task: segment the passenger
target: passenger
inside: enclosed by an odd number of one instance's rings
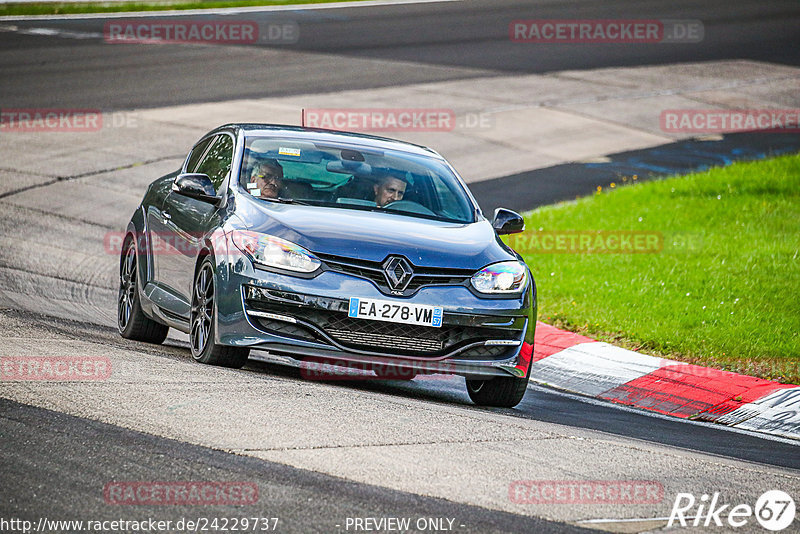
[[[393,202],[402,200],[408,184],[403,180],[388,174],[383,177],[379,183],[374,185],[375,198],[375,202],[378,207],[383,207]]]

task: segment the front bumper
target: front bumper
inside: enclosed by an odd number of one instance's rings
[[[308,359],[355,364],[363,368],[373,365],[412,369],[419,373],[441,373],[468,376],[505,376],[526,377],[529,372],[536,312],[535,295],[532,288],[517,299],[481,299],[463,286],[422,287],[412,298],[395,298],[399,302],[444,306],[442,328],[418,326],[348,318],[349,297],[396,300],[380,292],[371,281],[341,273],[326,271],[313,278],[300,278],[253,268],[248,259],[241,257],[238,261],[218,266],[219,285],[217,323],[217,343],[225,345],[242,346],[268,351],[270,360],[299,367]]]

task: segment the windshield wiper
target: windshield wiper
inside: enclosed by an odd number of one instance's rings
[[[311,205],[307,202],[295,199],[289,198],[279,197],[274,198],[264,198],[263,200],[271,201],[286,204]]]

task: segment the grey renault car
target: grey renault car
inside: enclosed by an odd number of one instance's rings
[[[464,376],[469,397],[479,405],[513,407],[522,400],[529,378],[537,313],[536,287],[530,271],[520,256],[503,243],[499,235],[523,231],[524,221],[517,213],[500,208],[487,220],[459,175],[447,161],[431,149],[386,138],[326,130],[263,124],[227,124],[208,133],[190,150],[180,170],[153,181],[128,224],[121,251],[118,326],[122,337],[152,343],[163,343],[170,327],[189,334],[191,354],[198,362],[240,368],[255,348],[272,361],[303,368],[314,362],[337,367],[358,367],[380,377],[413,378],[420,374],[442,373]]]

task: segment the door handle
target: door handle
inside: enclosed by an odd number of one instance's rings
[[[167,212],[163,212],[162,215],[163,218],[165,223],[170,221],[171,219],[171,215]]]

